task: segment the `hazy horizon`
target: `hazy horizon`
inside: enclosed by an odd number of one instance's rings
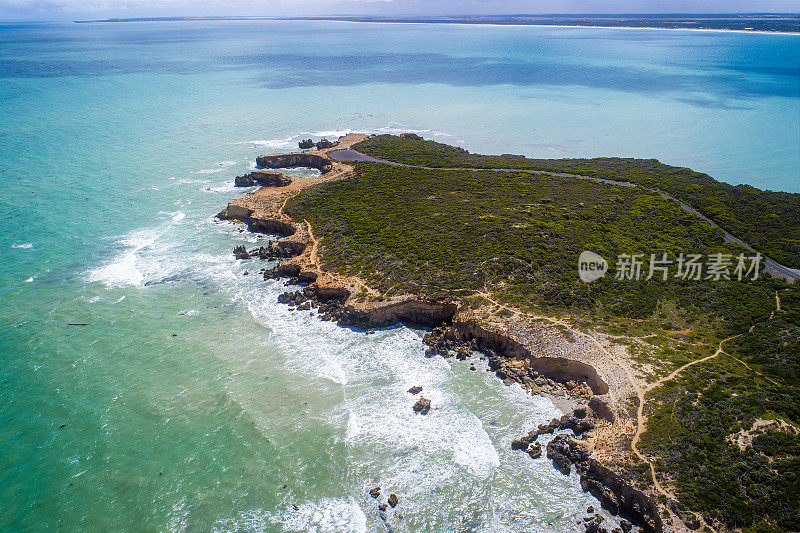
[[[422,0],[316,0],[305,2],[294,0],[279,0],[271,3],[254,0],[214,0],[206,2],[194,2],[190,0],[4,0],[0,2],[0,20],[29,21],[153,17],[275,17],[300,16],[464,16],[509,15],[673,15],[728,14],[732,15],[753,14],[797,14],[798,2],[783,0],[769,0],[757,3],[739,0],[714,0],[710,1],[678,0],[669,2],[657,0],[575,0],[511,1],[505,0],[458,2],[451,0],[426,1]]]

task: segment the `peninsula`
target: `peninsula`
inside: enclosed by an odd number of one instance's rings
[[[229,203],[218,217],[246,224],[250,231],[278,236],[265,247],[234,249],[237,259],[278,261],[274,267],[261,269],[265,278],[287,278],[290,288],[279,301],[365,331],[402,323],[430,328],[424,339],[430,356],[463,359],[477,351],[504,383],[519,383],[532,394],[548,394],[559,402],[565,416],[535,428],[523,427],[511,447],[536,458],[545,452],[561,472],[578,471],[583,488],[599,498],[603,507],[647,531],[713,530],[796,531],[800,488],[800,411],[798,397],[800,362],[800,297],[795,280],[800,278],[800,195],[723,184],[704,174],[647,160],[617,158],[541,160],[512,155],[483,156],[407,134],[402,136],[349,134],[333,142],[302,141],[312,149],[257,157],[258,170],[236,179],[238,186],[263,186]],[[586,250],[605,258],[679,254],[726,257],[761,254],[766,260],[742,280],[732,275],[688,277],[607,275],[588,284],[578,278],[578,255]],[[273,169],[311,166],[321,173],[315,178],[291,178]],[[606,531],[597,520],[586,523],[587,531]],[[543,449],[539,435],[559,432]],[[421,398],[419,412],[430,408]]]

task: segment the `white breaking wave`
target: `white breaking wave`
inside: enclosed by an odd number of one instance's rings
[[[297,136],[289,136],[289,137],[278,139],[256,140],[247,141],[235,143],[236,144],[248,144],[257,147],[271,148],[275,149],[293,147],[295,139],[300,138]]]
[[[102,282],[108,287],[142,286],[148,282],[159,281],[186,270],[190,262],[179,254],[182,239],[170,234],[171,230],[187,217],[183,211],[161,213],[169,218],[157,227],[132,231],[117,242],[124,247],[111,261],[87,272],[87,280],[91,282]],[[223,261],[226,259],[221,257],[217,261]]]
[[[209,174],[221,172],[225,170],[225,169],[238,163],[235,161],[223,161],[215,164],[214,168],[199,170],[194,173],[201,174]]]
[[[11,245],[12,248],[21,249],[30,249],[33,247],[33,243],[16,243]]]
[[[235,184],[233,180],[227,181],[224,184],[216,186],[206,186],[199,189],[204,192],[223,193],[230,193],[239,190],[239,188],[235,187]]]
[[[461,475],[461,469],[478,478],[488,477],[500,464],[499,455],[478,417],[462,407],[464,399],[450,391],[452,375],[448,362],[442,358],[426,358],[419,335],[407,328],[387,330],[368,336],[313,318],[307,313],[289,311],[288,307],[274,303],[277,295],[285,289],[281,283],[264,284],[267,294],[258,289],[242,296],[257,320],[276,332],[271,338],[289,358],[287,364],[292,371],[324,379],[343,388],[347,395],[342,404],[331,408],[330,423],[345,422],[344,439],[356,449],[374,449],[397,457],[396,464],[383,469],[384,478],[393,486],[401,486],[404,494],[435,491],[437,486],[453,481]],[[430,413],[424,416],[413,412],[412,405],[419,398],[406,392],[412,385],[423,385],[423,396],[433,401]],[[370,394],[373,388],[381,394]]]
[[[362,533],[367,531],[367,517],[356,502],[351,499],[338,499],[326,498],[315,502],[307,502],[280,512],[267,512],[260,509],[241,513],[235,518],[220,520],[213,527],[213,532],[234,532],[245,531],[260,532],[274,530],[274,526],[279,525],[283,531],[292,532],[336,533]]]
[[[373,131],[381,133],[397,134],[406,133],[426,134],[436,136],[451,137],[451,135],[437,130],[427,129],[417,129],[400,127],[399,123],[392,123],[398,125],[392,126],[387,126],[375,129]]]
[[[134,231],[128,239],[123,239],[119,242],[129,248],[111,262],[88,272],[88,280],[93,282],[98,281],[102,282],[108,287],[129,285],[140,286],[145,278],[140,268],[140,262],[138,258],[138,253],[156,242],[157,236],[153,231]]]

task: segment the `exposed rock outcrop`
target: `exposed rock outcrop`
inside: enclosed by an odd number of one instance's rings
[[[285,153],[287,154],[263,155],[257,157],[256,163],[259,168],[292,168],[305,167],[319,169],[323,174],[333,169],[333,163],[325,157],[310,153]]]
[[[447,356],[452,352],[459,353],[462,344],[485,353],[491,369],[507,383],[518,382],[533,392],[540,391],[542,377],[551,382],[555,381],[564,385],[569,394],[585,398],[594,394],[605,394],[608,390],[608,386],[599,376],[593,367],[584,363],[563,358],[536,357],[523,345],[506,332],[497,330],[476,320],[461,317],[459,313],[455,313],[449,327],[438,328],[425,337],[425,342],[431,347],[426,354],[430,355],[439,354]]]
[[[571,380],[575,380],[587,383],[594,394],[606,394],[608,391],[608,386],[599,376],[594,368],[587,364],[577,361],[560,357],[531,357],[531,365],[534,370],[555,380],[565,382]]]
[[[295,235],[297,228],[293,223],[273,217],[253,217],[253,210],[230,203],[228,207],[219,213],[217,217],[223,220],[236,220],[245,223],[251,232],[267,234],[271,235],[290,236]]]
[[[411,324],[426,326],[436,325],[446,321],[457,311],[457,305],[452,302],[444,302],[436,300],[422,299],[405,299],[400,301],[363,307],[345,306],[339,320],[340,325],[354,326],[363,329],[391,326],[401,322]]]
[[[423,140],[423,137],[415,133],[403,133],[399,135],[402,138],[414,140]]]
[[[316,143],[316,147],[319,151],[320,150],[333,147],[337,144],[331,141],[324,137],[320,140],[320,141]]]
[[[256,170],[247,174],[235,177],[235,187],[250,187],[255,185],[273,187],[281,187],[289,185],[292,180],[288,177],[278,172],[274,172],[263,170]]]
[[[431,406],[431,400],[427,399],[423,397],[419,397],[421,398],[413,405],[413,410],[425,416],[429,411]]]
[[[251,257],[245,246],[242,245],[234,247],[233,252],[234,255],[237,260],[250,259]]]
[[[309,149],[314,147],[314,142],[313,140],[309,138],[310,139],[306,139],[299,141],[298,145],[300,149]]]
[[[230,202],[227,207],[217,214],[217,218],[224,220],[237,220],[243,222],[250,218],[253,213],[252,209]]]
[[[570,464],[574,464],[580,476],[582,488],[599,499],[603,508],[614,514],[629,518],[642,527],[644,532],[663,533],[663,524],[658,512],[658,507],[645,494],[629,485],[618,476],[594,459],[590,458],[589,453],[581,443],[566,435],[557,435],[547,446],[547,455],[563,473],[568,474],[570,470]]]

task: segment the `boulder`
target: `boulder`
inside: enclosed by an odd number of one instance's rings
[[[329,141],[327,138],[323,137],[320,141],[316,143],[316,146],[319,150],[333,147],[336,143]]]
[[[532,441],[531,436],[526,436],[519,439],[516,439],[511,442],[511,450],[527,450],[530,445]]]
[[[456,359],[459,360],[465,360],[471,356],[472,355],[472,351],[466,347],[462,346],[456,350]]]
[[[380,488],[379,486],[374,488],[369,491],[370,496],[371,496],[376,499],[380,496]]]
[[[562,429],[571,429],[576,436],[592,429],[596,426],[593,421],[587,418],[580,419],[573,414],[564,414],[559,421],[559,427]]]
[[[308,270],[297,272],[296,277],[298,278],[298,282],[303,283],[312,283],[316,281],[318,276],[316,272]]]
[[[234,255],[237,260],[250,259],[251,257],[244,245],[241,245],[234,247],[233,252]]]
[[[431,406],[431,401],[423,397],[419,397],[421,398],[413,405],[413,410],[425,416],[429,411]]]
[[[541,445],[537,443],[538,444],[533,444],[527,451],[527,452],[532,459],[535,459],[541,457],[542,453],[542,447]]]
[[[387,501],[390,506],[394,508],[398,505],[399,499],[396,495],[397,494],[391,493]]]
[[[569,454],[568,443],[556,436],[547,446],[547,457],[551,459],[559,470],[564,474],[567,475],[571,472],[571,462]]]
[[[408,392],[412,394],[416,394],[420,393],[423,389],[422,386],[412,386],[409,390],[408,388]]]
[[[278,265],[264,273],[264,279],[290,278],[297,277],[300,272],[300,265],[293,262],[280,262]]]

